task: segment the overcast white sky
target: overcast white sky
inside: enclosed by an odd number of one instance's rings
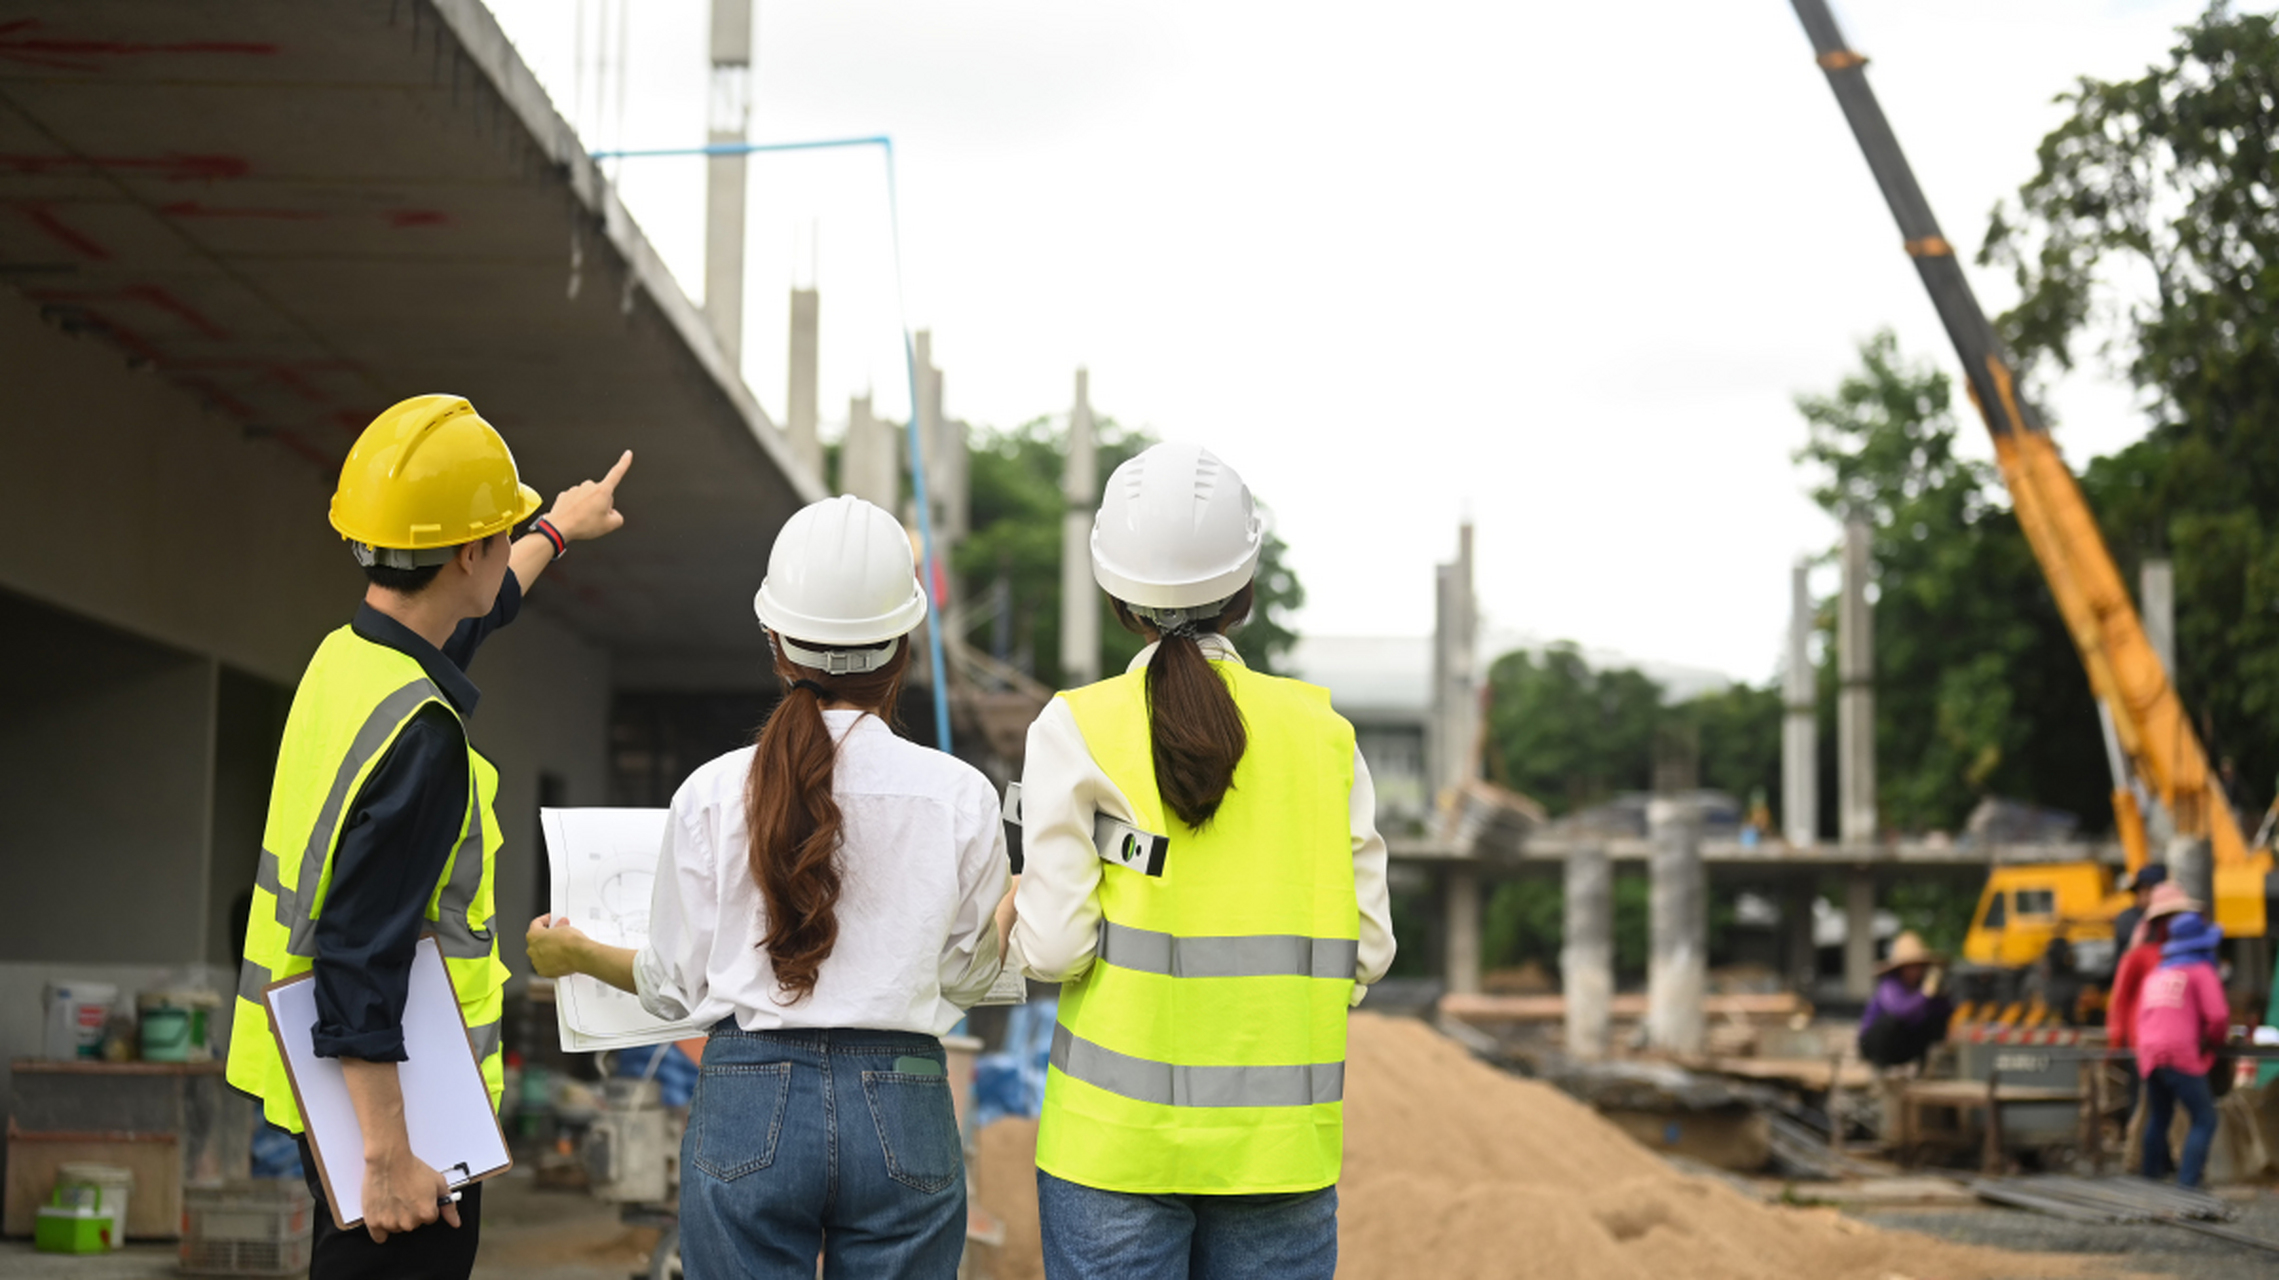
[[[1432,564],[1452,554],[1460,515],[1476,519],[1482,602],[1492,626],[1763,680],[1777,663],[1791,562],[1834,541],[1790,456],[1805,437],[1792,397],[1832,386],[1872,330],[1890,324],[1912,356],[1955,361],[1791,9],[1783,0],[1637,0],[1623,4],[1069,3],[1065,0],[764,0],[759,9],[752,137],[768,141],[889,133],[897,146],[909,321],[932,330],[951,415],[1003,427],[1067,407],[1076,366],[1090,366],[1095,407],[1124,422],[1209,443],[1272,507],[1311,597],[1299,623],[1313,633],[1420,633],[1431,629]],[[1950,238],[1975,253],[1991,206],[2032,173],[2034,144],[2062,117],[2050,100],[2079,76],[2130,77],[2161,56],[2201,0],[1840,0],[1835,6]],[[747,286],[746,377],[772,415],[783,407],[787,289],[814,277],[820,288],[826,426],[863,389],[899,416],[903,391],[882,169],[875,151],[755,158]],[[640,0],[625,41],[623,111],[612,69],[621,0],[490,0],[525,57],[593,146],[697,146],[705,129],[707,0]],[[625,161],[618,172],[625,201],[694,299],[702,297],[702,161]],[[2054,396],[2061,442],[2075,465],[2142,432],[2126,385],[2086,368]],[[2011,300],[2006,281],[1972,269],[1990,311]]]

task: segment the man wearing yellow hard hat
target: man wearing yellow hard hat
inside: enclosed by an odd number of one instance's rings
[[[480,1185],[451,1204],[445,1177],[410,1152],[395,1064],[405,1059],[402,1021],[413,951],[422,934],[435,934],[496,1106],[503,1088],[500,1031],[503,978],[493,926],[497,772],[472,745],[467,725],[480,695],[464,670],[485,638],[517,617],[524,593],[569,543],[604,536],[622,525],[614,494],[632,461],[628,450],[602,479],[573,486],[518,540],[511,531],[541,507],[500,434],[462,397],[425,394],[390,407],[365,429],[344,463],[330,518],[369,580],[361,609],[320,644],[297,689],[280,747],[246,938],[227,1072],[230,1084],[260,1099],[269,1122],[300,1135],[304,1124],[261,998],[269,983],[314,970],[317,1054],[340,1060],[363,1132],[365,1168],[329,1172],[362,1180],[365,1230],[341,1231],[319,1210],[310,1273],[319,1280],[359,1276],[466,1277],[473,1267],[479,1226]],[[324,1197],[304,1135],[301,1158],[320,1203]]]

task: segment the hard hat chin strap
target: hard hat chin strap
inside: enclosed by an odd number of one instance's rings
[[[357,564],[368,568],[374,566],[407,570],[437,566],[447,563],[455,557],[459,548],[454,546],[414,549],[376,547],[367,543],[349,540],[349,546]]]
[[[820,670],[831,676],[867,673],[884,667],[899,650],[903,637],[896,637],[879,648],[845,649],[810,648],[770,631],[771,643],[786,657],[799,665]]]
[[[1198,605],[1175,608],[1151,607],[1126,604],[1127,609],[1133,616],[1149,623],[1162,637],[1198,636],[1207,632],[1210,624],[1217,619],[1234,597],[1229,596],[1219,600]]]

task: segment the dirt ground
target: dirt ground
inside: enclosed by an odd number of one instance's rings
[[[1585,1107],[1546,1085],[1498,1073],[1420,1022],[1358,1014],[1353,1019],[1347,1079],[1347,1151],[1340,1197],[1340,1275],[1354,1280],[1422,1276],[1445,1280],[1742,1280],[1790,1276],[1834,1280],[1978,1280],[2120,1274],[2107,1262],[2042,1252],[2006,1252],[1877,1228],[1826,1208],[1789,1208],[1757,1202],[1719,1181],[1683,1176]],[[982,1132],[979,1196],[1007,1226],[994,1280],[1035,1280],[1043,1274],[1037,1252],[1032,1123],[1007,1120]]]

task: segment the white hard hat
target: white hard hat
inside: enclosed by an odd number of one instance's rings
[[[814,503],[793,514],[780,531],[771,552],[767,574],[755,598],[755,614],[792,660],[837,674],[875,670],[892,657],[898,646],[843,651],[840,646],[871,646],[908,634],[927,616],[928,600],[916,577],[909,539],[901,525],[887,512],[854,496],[841,496]]]
[[[1146,608],[1184,609],[1226,600],[1252,580],[1263,541],[1264,524],[1241,477],[1209,451],[1194,443],[1168,442],[1151,447],[1117,467],[1107,483],[1091,540],[1095,579],[1115,599]]]

